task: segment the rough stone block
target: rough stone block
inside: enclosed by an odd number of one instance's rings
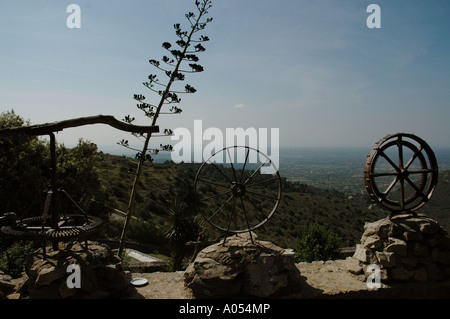
[[[299,271],[295,264],[293,250],[285,250],[269,242],[261,241],[253,244],[244,236],[233,236],[228,239],[224,246],[221,242],[210,246],[199,252],[194,262],[189,265],[184,274],[185,286],[191,289],[195,295],[213,297],[235,297],[239,296],[268,297],[276,295],[281,292],[293,291],[298,288],[300,277]]]
[[[377,259],[380,264],[385,267],[394,267],[398,262],[398,257],[392,252],[381,252],[377,251],[376,254]]]
[[[386,246],[385,251],[395,253],[401,256],[406,256],[407,254],[407,246],[406,242],[402,240],[397,238],[389,237],[389,244]]]
[[[366,248],[362,245],[357,243],[355,252],[353,256],[353,258],[354,258],[364,263],[370,262],[369,261],[369,249]]]

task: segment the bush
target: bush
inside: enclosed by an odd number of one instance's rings
[[[312,223],[306,226],[302,235],[297,244],[297,249],[296,262],[311,262],[317,260],[328,260],[335,259],[339,251],[342,240],[342,238],[335,233],[316,223]]]
[[[45,170],[48,163],[48,153],[45,148],[44,144],[35,137],[22,134],[18,135],[5,136],[0,139],[0,173],[0,215],[6,212],[15,212],[21,218],[33,216],[42,212],[43,202],[45,198],[43,194],[43,189],[45,188],[49,178],[46,174],[49,169]],[[0,113],[0,129],[20,126],[30,123],[25,121],[12,110]]]
[[[0,215],[6,212],[15,212],[19,218],[23,218],[41,215],[46,197],[45,193],[50,187],[50,148],[49,143],[43,141],[34,136],[16,134],[0,139],[0,194]],[[114,206],[106,185],[102,185],[99,175],[99,168],[102,162],[102,158],[98,152],[97,146],[93,143],[80,139],[78,145],[70,150],[63,145],[58,145],[56,150],[57,156],[57,187],[63,189],[89,214],[100,216],[105,216],[109,211],[108,206]],[[25,121],[12,110],[0,114],[0,129],[4,128],[21,126],[31,124]],[[70,201],[63,210],[74,209]]]
[[[0,269],[10,276],[14,278],[19,278],[24,270],[27,259],[29,254],[32,250],[31,244],[27,243],[26,244],[22,243],[15,243],[8,248],[5,252],[1,254],[0,259]]]

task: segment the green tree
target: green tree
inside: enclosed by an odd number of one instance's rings
[[[100,216],[106,216],[109,211],[109,207],[115,206],[106,186],[100,182],[99,168],[102,163],[102,159],[100,155],[96,144],[80,139],[77,146],[70,149],[61,144],[57,149],[57,171],[59,187],[65,190],[75,201],[81,207],[89,214]],[[75,207],[68,200],[65,207]]]
[[[30,243],[17,242],[12,245],[5,250],[5,252],[0,255],[0,269],[14,278],[17,278],[21,276],[26,264],[28,254],[32,252],[33,248]]]
[[[187,242],[200,240],[202,236],[202,226],[198,219],[186,213],[186,205],[177,199],[169,210],[171,221],[171,228],[167,231],[166,236],[169,242],[169,246],[171,250],[172,268],[173,271],[181,270],[183,267],[182,263],[184,258],[191,252],[186,245]]]
[[[0,141],[0,195],[0,215],[6,212],[14,212],[19,219],[38,216],[42,215],[45,199],[45,193],[50,187],[50,151],[49,143],[36,137],[23,134],[17,135],[1,136]],[[70,150],[63,145],[59,145],[56,150],[58,163],[57,161],[58,188],[64,189],[84,211],[90,214],[105,217],[109,210],[108,205],[114,206],[106,186],[101,184],[98,170],[102,160],[95,144],[80,139],[78,145]],[[22,271],[24,260],[32,245],[14,244],[10,241],[0,238],[0,267],[12,275],[16,276]],[[30,124],[12,110],[0,114],[0,129],[28,125]],[[70,200],[58,201],[58,212],[67,213],[71,211],[78,212]]]
[[[45,173],[46,157],[48,157],[45,145],[35,137],[22,134],[18,135],[4,136],[0,139],[0,205],[0,214],[11,211],[22,217],[34,216],[40,211],[39,207],[42,207],[43,201],[43,191],[47,184],[48,179]],[[12,110],[0,113],[0,129],[23,126],[30,124]]]
[[[50,188],[50,158],[49,143],[36,137],[23,134],[5,136],[0,139],[0,184],[0,213],[11,211],[16,213],[21,218],[39,215],[42,211],[45,198],[44,192]],[[87,211],[95,215],[100,215],[106,213],[111,200],[106,187],[101,184],[98,169],[101,164],[101,159],[96,144],[80,139],[77,146],[71,149],[59,144],[56,150],[57,158],[57,173],[58,187],[63,189],[82,207]],[[12,110],[0,114],[0,129],[28,125],[30,125]]]
[[[152,126],[156,125],[158,117],[162,114],[179,114],[183,110],[173,105],[180,103],[181,100],[177,94],[191,93],[195,93],[196,89],[187,83],[182,91],[171,86],[175,83],[184,81],[186,73],[192,73],[203,72],[203,67],[197,63],[199,59],[197,54],[206,51],[202,44],[210,39],[206,36],[198,36],[197,33],[205,29],[207,23],[211,22],[212,18],[203,19],[208,13],[208,9],[212,7],[211,0],[196,0],[197,13],[190,12],[185,15],[189,23],[188,31],[182,30],[180,23],[174,24],[175,33],[178,39],[175,48],[170,42],[163,42],[162,47],[169,52],[169,56],[164,55],[160,61],[150,59],[149,63],[167,77],[167,82],[160,81],[158,75],[152,73],[148,77],[148,82],[142,83],[151,91],[159,96],[159,102],[154,104],[144,102],[146,97],[141,94],[135,94],[133,98],[139,102],[137,106],[151,121]],[[125,240],[128,227],[131,217],[134,213],[136,208],[136,200],[137,188],[142,174],[144,162],[151,159],[151,155],[157,153],[159,149],[149,149],[149,145],[152,135],[150,132],[149,134],[140,136],[144,141],[142,149],[137,155],[139,160],[133,184],[127,209],[127,215],[122,232],[118,255],[120,256],[124,248]],[[124,121],[131,123],[135,119],[127,114]],[[126,147],[130,147],[128,140],[123,140],[119,143]],[[166,145],[161,145],[161,149],[166,150],[170,150],[172,146]],[[162,112],[163,107],[172,105],[166,113]],[[168,129],[164,131],[165,135],[171,135],[172,131]],[[183,69],[185,64],[191,69]]]
[[[342,240],[337,234],[316,223],[310,223],[305,228],[300,239],[298,240],[297,247],[297,253],[296,258],[297,262],[311,262],[317,260],[330,260],[335,259],[339,251]]]

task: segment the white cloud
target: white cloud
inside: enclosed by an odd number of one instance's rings
[[[235,109],[239,109],[244,107],[245,106],[244,103],[238,103],[240,104],[235,104],[234,107]]]

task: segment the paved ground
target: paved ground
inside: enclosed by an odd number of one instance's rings
[[[304,263],[298,264],[302,279],[299,289],[299,293],[294,294],[284,297],[289,298],[302,298],[341,297],[353,293],[363,291],[368,291],[365,282],[356,276],[349,273],[346,269],[344,264],[344,260],[328,262]],[[142,287],[136,287],[136,292],[131,298],[160,299],[190,299],[194,298],[190,290],[184,287],[183,271],[177,272],[133,273],[131,278],[144,278],[148,280],[148,284]]]
[[[135,250],[131,249],[125,249],[125,251],[127,254],[127,255],[140,261],[141,262],[163,262],[162,260],[151,256],[147,255]]]
[[[299,286],[299,291],[300,292],[280,297],[283,298],[307,299],[312,298],[385,298],[389,299],[398,298],[442,298],[446,299],[450,298],[450,281],[438,282],[426,282],[404,283],[392,284],[388,286],[383,284],[382,288],[369,290],[363,277],[349,273],[345,265],[345,259],[326,262],[301,263],[297,265],[301,275],[301,282]],[[175,272],[137,273],[132,274],[132,278],[147,278],[148,284],[142,287],[136,287],[134,294],[129,298],[162,299],[195,299],[190,290],[184,287],[183,271]]]
[[[135,287],[135,293],[129,298],[134,299],[193,299],[194,297],[190,291],[184,287],[184,282],[183,277],[184,271],[180,271],[176,272],[166,272],[144,273],[132,273],[132,279],[140,278],[144,278],[148,280],[148,282],[145,286],[139,287]]]

